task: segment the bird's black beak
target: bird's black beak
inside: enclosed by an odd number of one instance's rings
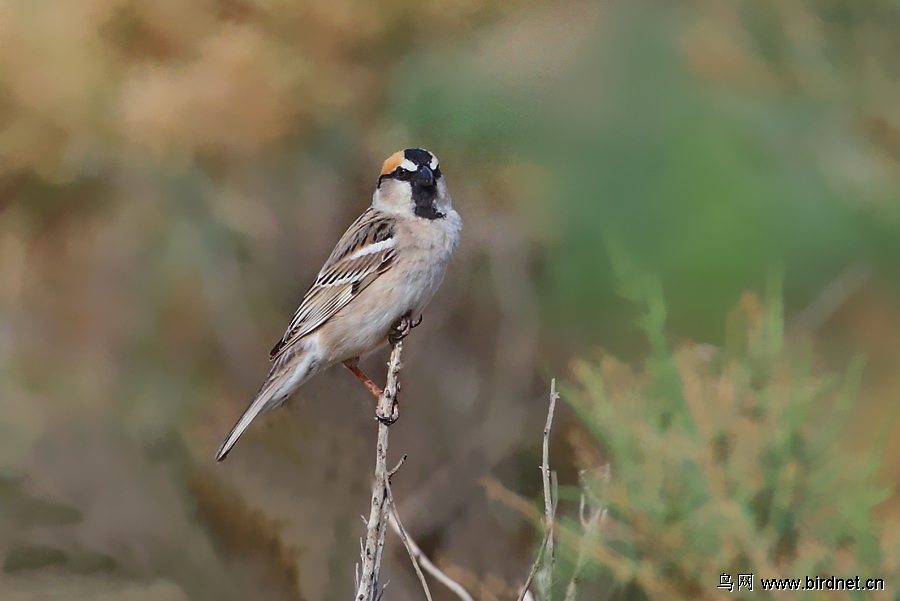
[[[435,183],[433,171],[427,166],[421,166],[413,176],[411,181],[413,185],[421,187],[432,187]]]

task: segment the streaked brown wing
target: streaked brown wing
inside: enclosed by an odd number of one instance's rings
[[[311,287],[304,297],[284,336],[270,351],[270,360],[275,360],[297,340],[313,332],[338,311],[358,296],[360,292],[390,268],[395,256],[393,239],[395,227],[394,219],[373,209],[369,208],[351,225],[341,238]]]

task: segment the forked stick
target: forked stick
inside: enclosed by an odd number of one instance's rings
[[[463,601],[475,601],[461,584],[451,578],[433,563],[429,559],[408,534],[400,521],[396,506],[392,501],[393,519],[390,523],[391,527],[404,543],[413,563],[414,567],[426,593],[426,597],[431,600],[430,591],[419,566],[421,567],[453,592]]]
[[[531,586],[533,579],[543,564],[545,579],[543,588],[546,596],[552,586],[552,574],[554,559],[554,538],[556,501],[555,472],[551,473],[549,466],[549,440],[556,403],[559,397],[556,391],[555,377],[551,382],[550,400],[547,418],[543,433],[542,460],[541,468],[543,479],[543,487],[545,511],[544,520],[544,536],[537,556],[519,596],[517,601],[523,601]]]
[[[361,551],[361,562],[362,568],[354,601],[377,601],[380,596],[378,580],[387,527],[390,517],[390,502],[389,479],[391,474],[386,465],[389,424],[385,420],[379,419],[376,453],[375,480],[372,496],[370,515],[366,522],[367,530],[365,542]],[[376,416],[390,416],[394,411],[399,385],[398,375],[401,365],[402,341],[392,341],[392,349],[385,388],[378,401]]]

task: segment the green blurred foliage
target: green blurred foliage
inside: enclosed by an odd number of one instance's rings
[[[816,372],[806,352],[790,345],[784,338],[780,290],[774,279],[764,304],[748,294],[730,317],[730,339],[725,349],[696,344],[656,348],[637,371],[609,356],[580,362],[575,368],[577,384],[566,393],[592,437],[593,446],[579,450],[587,474],[599,474],[600,463],[609,462],[612,476],[587,478],[583,494],[609,512],[601,524],[584,532],[578,521],[566,522],[561,535],[564,563],[559,576],[564,584],[571,576],[579,551],[589,558],[580,565],[581,587],[593,580],[603,599],[711,599],[722,574],[730,574],[736,588],[739,574],[754,574],[754,591],[736,589],[736,598],[777,598],[761,589],[759,578],[837,577],[884,578],[887,591],[896,591],[900,581],[900,525],[895,516],[875,518],[875,509],[886,501],[892,492],[876,478],[896,415],[870,434],[876,445],[867,454],[854,454],[835,442],[845,437],[864,363],[857,359],[842,378]],[[660,339],[663,322],[655,316],[661,303],[657,286],[631,269],[625,274],[645,313],[648,337]],[[857,591],[840,598],[863,599],[874,593]],[[823,598],[824,592],[805,592],[798,598]]]
[[[547,323],[567,327],[575,336],[633,353],[619,315],[628,309],[619,302],[607,244],[611,234],[642,264],[662,277],[671,313],[670,327],[680,335],[720,342],[725,332],[709,314],[725,314],[747,287],[758,288],[774,266],[787,271],[787,306],[797,312],[846,266],[862,257],[879,267],[882,279],[895,287],[900,243],[895,168],[884,160],[865,125],[867,119],[881,119],[879,128],[889,128],[894,116],[880,110],[896,84],[878,90],[875,76],[859,85],[864,61],[893,61],[889,48],[860,38],[841,46],[829,35],[836,30],[891,32],[883,14],[897,12],[885,3],[831,3],[830,9],[793,2],[672,3],[666,7],[643,2],[607,2],[595,7],[580,6],[530,25],[533,34],[503,41],[506,62],[496,64],[487,50],[465,51],[449,62],[445,54],[417,59],[396,93],[404,116],[412,115],[429,136],[443,136],[473,152],[532,162],[544,170],[538,205],[553,235],[541,288]],[[823,73],[806,73],[811,59]],[[829,79],[827,89],[814,75]]]

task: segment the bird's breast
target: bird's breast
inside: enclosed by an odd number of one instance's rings
[[[432,220],[425,223],[426,227],[399,227],[396,233],[396,255],[391,267],[368,286],[353,301],[343,308],[321,328],[323,338],[328,341],[329,361],[336,361],[366,354],[384,343],[391,328],[403,315],[410,314],[414,319],[425,309],[443,280],[448,263],[459,238],[459,227],[453,223],[438,223],[443,220]]]

